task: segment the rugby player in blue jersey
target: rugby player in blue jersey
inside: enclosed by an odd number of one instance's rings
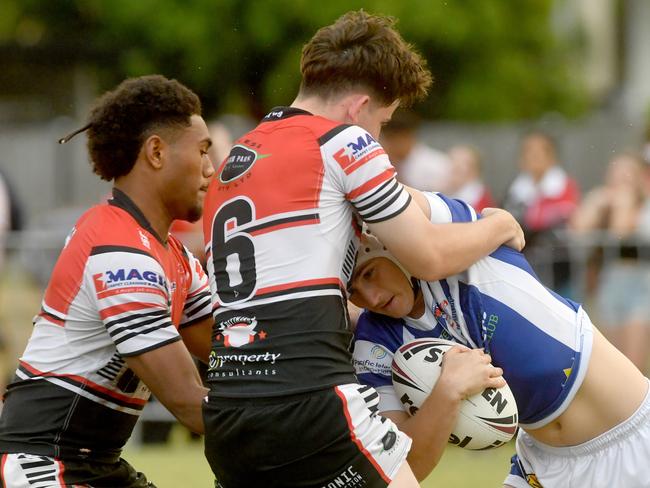
[[[463,272],[439,281],[430,282],[414,279],[375,237],[369,235],[361,249],[349,288],[351,302],[367,310],[360,317],[355,334],[354,362],[360,382],[374,387],[380,394],[380,413],[397,423],[414,441],[407,460],[418,478],[423,479],[439,461],[457,417],[461,399],[441,395],[437,389],[449,383],[444,362],[440,381],[417,414],[411,417],[405,412],[392,386],[390,367],[394,351],[407,340],[424,337],[439,337],[488,352],[495,365],[501,368],[518,404],[521,428],[517,438],[515,455],[504,486],[515,487],[650,487],[650,401],[647,378],[596,329],[580,305],[558,295],[543,286],[521,253],[502,247]],[[472,221],[481,218],[468,204],[438,194],[413,192],[413,196],[433,223]],[[376,354],[380,347],[386,354]]]

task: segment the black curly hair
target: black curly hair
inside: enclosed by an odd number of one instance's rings
[[[148,75],[123,81],[117,88],[102,95],[97,101],[91,112],[87,127],[88,133],[88,141],[87,145],[93,169],[103,180],[111,181],[130,172],[136,160],[142,144],[155,130],[178,127],[187,127],[191,125],[191,115],[201,115],[201,104],[197,95],[178,81],[168,79],[161,75]]]

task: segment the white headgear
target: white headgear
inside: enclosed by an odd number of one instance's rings
[[[361,240],[357,254],[357,257],[355,265],[355,270],[370,260],[379,257],[387,258],[396,264],[410,281],[411,275],[377,238],[371,234],[364,225],[362,232]]]

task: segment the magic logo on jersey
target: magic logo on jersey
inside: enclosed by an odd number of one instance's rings
[[[219,178],[222,183],[228,183],[242,176],[249,171],[250,171],[257,160],[270,156],[268,154],[264,155],[260,155],[255,151],[242,145],[235,145],[231,150],[222,167],[219,173]]]
[[[362,165],[374,158],[385,153],[381,146],[370,134],[366,133],[365,135],[357,137],[357,139],[346,143],[344,147],[340,149],[333,154],[334,158],[346,174],[349,174]]]
[[[132,287],[161,288],[168,292],[170,286],[166,280],[165,276],[155,271],[147,270],[142,270],[135,268],[119,268],[92,275],[95,288],[98,295],[117,288]]]

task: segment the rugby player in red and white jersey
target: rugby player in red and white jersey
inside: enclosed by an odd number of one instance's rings
[[[424,96],[432,80],[420,56],[399,36],[391,19],[362,12],[349,12],[332,25],[319,30],[303,50],[301,65],[303,81],[293,106],[273,109],[255,129],[240,138],[217,170],[206,197],[204,229],[215,325],[208,374],[210,393],[204,408],[206,455],[221,487],[356,487],[419,486],[405,459],[411,441],[390,422],[375,415],[377,392],[358,384],[351,363],[351,333],[347,317],[345,288],[353,270],[360,220],[365,221],[416,277],[440,278],[465,267],[505,242],[519,249],[524,245],[520,227],[510,215],[499,210],[478,223],[438,226],[430,223],[395,177],[395,172],[378,141],[381,125],[389,120],[398,104],[408,104]],[[468,362],[475,371],[473,389],[503,384],[499,369],[489,365],[489,356],[467,350]]]
[[[151,392],[182,422],[196,432],[202,432],[201,404],[205,391],[188,350],[207,360],[211,323],[209,290],[206,276],[197,260],[168,232],[173,219],[197,220],[201,215],[204,196],[214,169],[206,153],[211,143],[197,95],[176,81],[154,75],[127,80],[98,100],[84,129],[88,131],[88,147],[94,171],[104,180],[114,180],[113,199],[86,212],[75,225],[53,270],[32,334],[6,395],[0,422],[0,478],[5,488],[76,486],[146,487],[155,486],[120,457],[123,448]]]

